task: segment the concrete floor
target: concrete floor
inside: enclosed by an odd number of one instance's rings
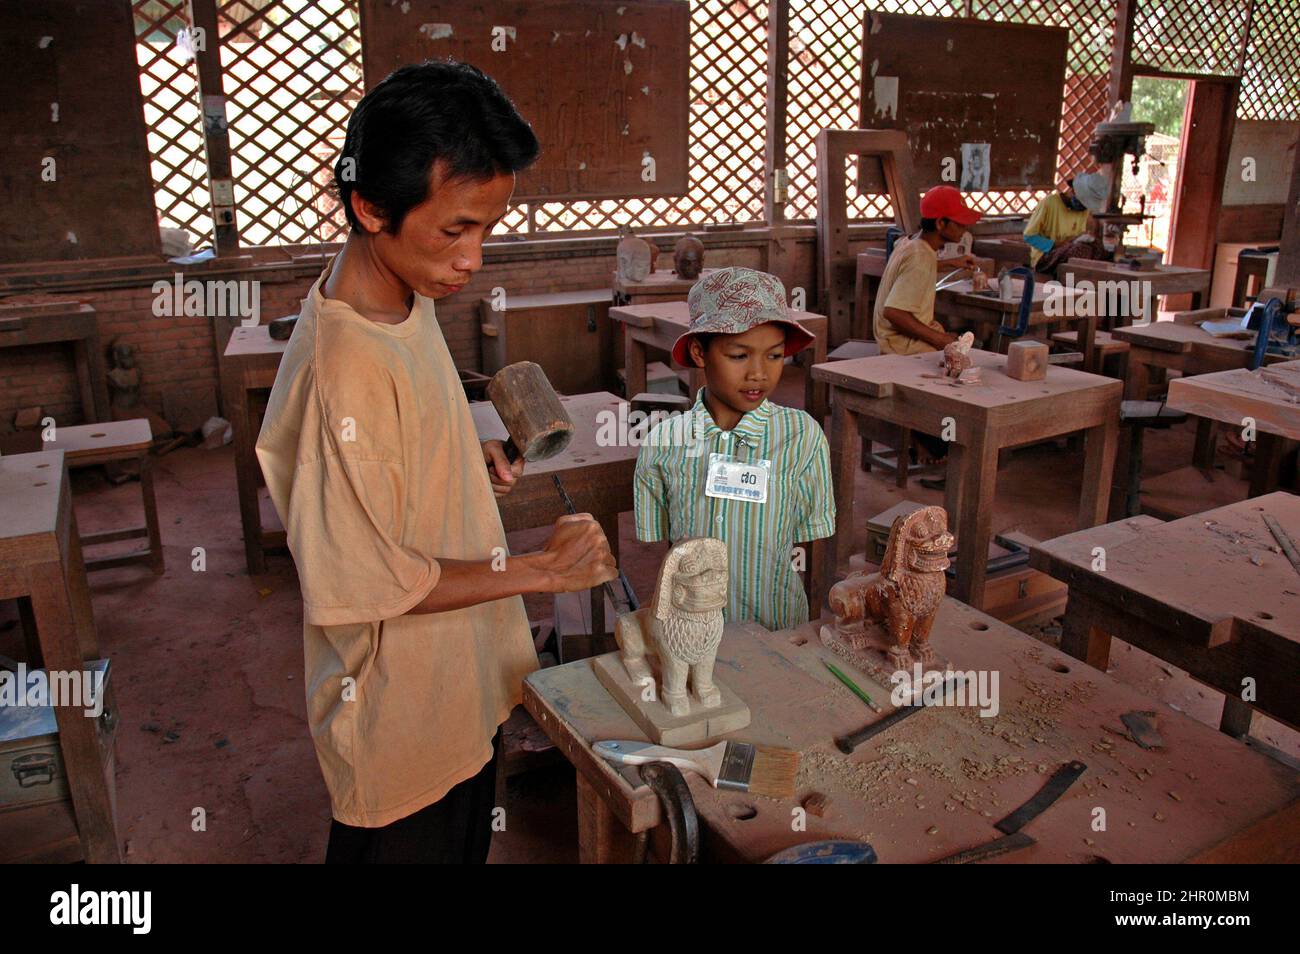
[[[90,578],[101,651],[112,659],[120,717],[117,742],[119,827],[129,862],[316,862],[323,858],[330,808],[305,723],[299,596],[294,568],[288,557],[271,557],[269,573],[253,579],[245,574],[231,450],[182,449],[156,460],[156,485],[168,571],[157,578],[141,566],[95,572]],[[1041,539],[1072,531],[1082,456],[1049,444],[1016,452],[1001,472],[993,522],[995,531],[1020,530]],[[492,862],[576,861],[576,814],[572,770],[562,766],[513,777],[508,788],[506,831],[495,837]],[[1116,641],[1110,674],[1210,725],[1217,726],[1223,698],[1161,661]],[[74,496],[83,533],[138,522],[139,486],[135,481],[112,487],[97,468],[73,473]],[[942,504],[941,494],[912,483],[904,493],[875,471],[859,474],[856,491],[859,513],[872,515],[903,499]],[[622,564],[638,594],[649,593],[664,546],[636,544],[631,514],[622,515]],[[1187,426],[1147,436],[1146,474],[1161,474],[1190,462],[1193,434]],[[1300,755],[1300,734],[1258,716],[1254,735],[1294,756]],[[0,606],[0,653],[21,656],[21,641],[12,606]],[[776,396],[783,403],[801,403],[802,377],[792,368]],[[538,530],[511,535],[515,552],[536,548],[547,534]],[[548,599],[528,599],[533,618],[551,615]],[[206,571],[191,569],[195,546],[205,548]],[[196,807],[206,812],[206,831],[192,830]],[[1035,637],[1054,642],[1053,628],[1036,627]]]

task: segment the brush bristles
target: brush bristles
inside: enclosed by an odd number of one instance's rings
[[[800,755],[798,751],[759,746],[755,746],[755,755],[748,790],[755,794],[780,799],[792,798],[795,792],[796,777],[800,761]]]

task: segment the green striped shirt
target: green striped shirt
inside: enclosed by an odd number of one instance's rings
[[[639,541],[673,540],[702,536],[717,537],[727,544],[729,560],[728,621],[754,620],[771,630],[782,630],[807,622],[809,613],[806,595],[794,565],[794,545],[833,535],[835,515],[828,445],[820,426],[806,412],[765,402],[746,415],[730,433],[718,427],[703,402],[704,389],[686,415],[660,423],[646,436],[638,456],[634,484],[636,528]],[[710,453],[724,453],[743,461],[770,460],[767,501],[761,504],[705,495]],[[804,552],[801,565],[806,567],[809,556]]]

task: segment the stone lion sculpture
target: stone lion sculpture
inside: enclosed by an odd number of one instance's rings
[[[943,362],[944,372],[947,377],[957,378],[961,376],[962,372],[971,367],[973,362],[969,355],[974,339],[973,333],[965,332],[943,349]]]
[[[690,538],[674,544],[661,566],[650,605],[619,617],[615,628],[624,666],[633,682],[644,685],[655,681],[646,657],[657,657],[661,670],[660,699],[674,717],[689,715],[692,705],[687,690],[688,674],[693,695],[702,709],[716,708],[722,701],[721,693],[713,681],[713,669],[724,626],[723,612],[727,599],[728,565],[726,545],[715,538]]]
[[[899,669],[907,669],[911,656],[927,665],[934,661],[934,653],[928,642],[932,624],[946,591],[945,570],[949,565],[948,553],[955,539],[947,530],[947,513],[942,506],[928,506],[896,519],[891,529],[883,562],[878,573],[855,573],[832,587],[829,596],[830,607],[836,616],[835,633],[856,649],[866,648],[867,640],[864,625],[867,620],[883,621],[890,637],[889,656]]]

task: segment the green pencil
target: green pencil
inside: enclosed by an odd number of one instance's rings
[[[823,658],[823,663],[836,678],[871,708],[874,712],[881,712],[882,708],[874,702],[869,695],[833,664],[827,660]]]

